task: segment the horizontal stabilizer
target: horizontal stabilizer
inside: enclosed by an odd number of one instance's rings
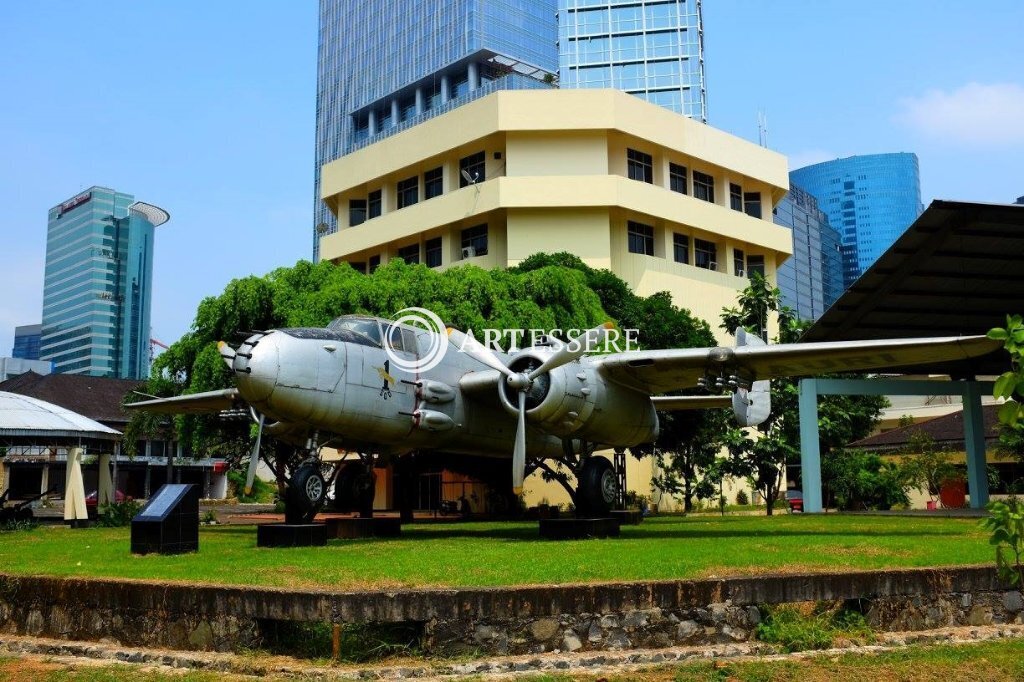
[[[244,406],[244,402],[240,398],[237,388],[232,388],[214,391],[141,401],[122,405],[126,409],[165,414],[214,414]]]

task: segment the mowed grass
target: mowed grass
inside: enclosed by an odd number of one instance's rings
[[[540,540],[536,523],[424,523],[404,526],[401,539],[331,540],[326,547],[283,549],[257,548],[255,526],[202,527],[199,553],[171,556],[130,554],[130,529],[40,527],[30,531],[0,532],[0,572],[68,576],[99,576],[201,583],[340,589],[374,589],[410,586],[478,586],[567,583],[649,579],[678,579],[783,573],[957,565],[994,562],[994,553],[976,519],[785,514],[773,517],[747,516],[652,517],[639,526],[623,526],[621,538],[559,542]]]

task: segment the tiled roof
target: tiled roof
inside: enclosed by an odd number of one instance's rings
[[[894,429],[850,443],[847,447],[879,451],[890,451],[904,448],[915,433],[922,433],[928,436],[938,444],[964,449],[964,425],[963,410],[919,423]],[[999,405],[983,405],[984,430],[986,441],[992,441],[998,438],[999,429],[998,414]]]
[[[145,385],[143,381],[68,374],[52,374],[43,376],[30,371],[0,383],[0,390],[32,397],[61,407],[94,420],[117,428],[130,420],[130,415],[120,407],[126,394]]]

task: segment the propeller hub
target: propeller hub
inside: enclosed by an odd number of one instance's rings
[[[511,389],[518,391],[528,390],[532,383],[525,372],[513,374],[507,377],[506,381]]]

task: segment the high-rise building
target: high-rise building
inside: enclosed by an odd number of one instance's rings
[[[167,212],[153,205],[135,201],[133,196],[110,189],[94,186],[49,210],[40,351],[40,359],[54,362],[54,372],[125,378],[145,378],[149,371],[150,312],[155,228],[170,219]]]
[[[33,325],[29,325],[19,326],[15,328],[14,341],[12,353],[13,358],[29,360],[39,360],[41,333],[42,327],[40,323]]]
[[[1024,205],[1024,196],[1019,196],[1021,197],[1018,197],[1015,203],[1019,205]]]
[[[702,0],[558,0],[559,62],[559,83],[561,88],[616,88],[702,122],[707,120],[703,49]]]
[[[918,157],[912,153],[888,153],[854,156],[816,164],[792,171],[789,179],[816,197],[820,208],[828,215],[830,224],[841,233],[844,259],[843,288],[848,288],[922,213]]]
[[[314,212],[314,258],[319,258],[319,238],[336,230],[335,218],[320,199],[320,170],[323,165],[353,151],[495,90],[552,87],[557,69],[557,0],[320,0]]]
[[[789,194],[776,205],[774,212],[774,223],[791,228],[793,235],[793,256],[778,268],[778,286],[781,291],[783,303],[793,309],[801,320],[816,320],[843,292],[843,273],[839,234],[829,223],[828,216],[819,209],[817,199],[791,182]]]

